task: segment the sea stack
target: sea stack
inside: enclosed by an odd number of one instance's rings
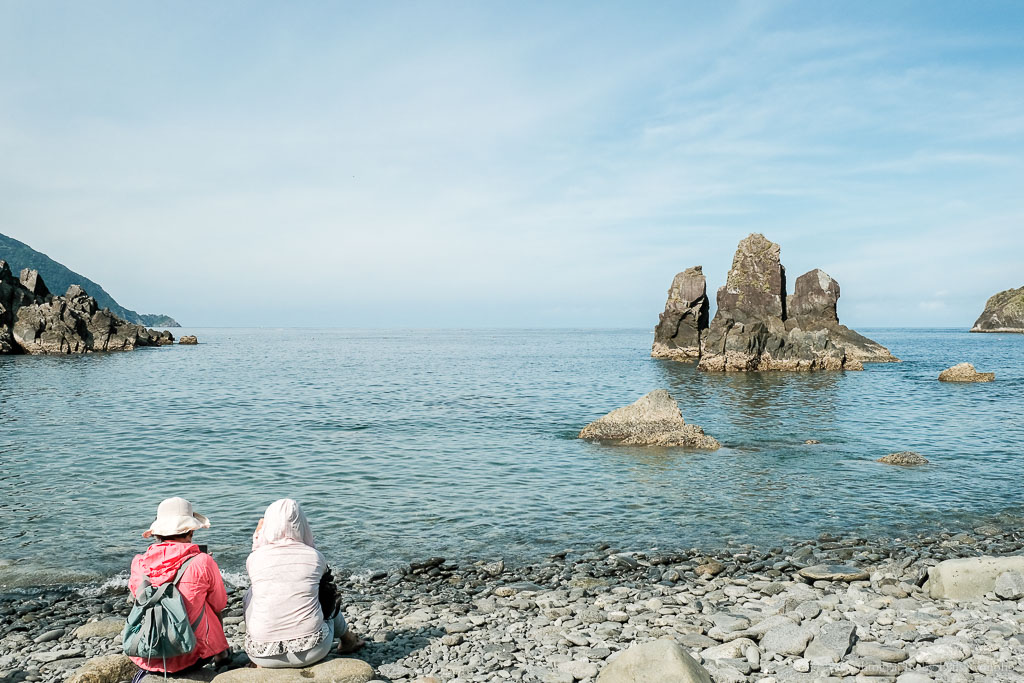
[[[986,332],[997,333],[1001,332],[1014,333],[1024,333],[1024,287],[1016,289],[1011,289],[1000,292],[989,298],[983,312],[975,323],[970,332]]]
[[[823,270],[815,269],[796,278],[794,294],[788,296],[786,272],[780,258],[780,246],[755,232],[739,243],[725,286],[718,290],[716,315],[708,327],[699,313],[707,310],[707,296],[703,297],[703,310],[698,293],[704,293],[704,277],[700,268],[692,268],[676,276],[655,334],[652,356],[680,361],[699,357],[698,368],[705,371],[764,371],[861,370],[863,362],[890,362],[898,360],[886,348],[840,324],[837,311],[840,285]]]
[[[708,329],[709,313],[709,302],[706,292],[706,281],[702,271],[702,266],[698,265],[679,273],[675,276],[669,289],[664,312],[660,314],[651,353],[652,357],[680,361],[695,360],[699,359],[704,335]]]

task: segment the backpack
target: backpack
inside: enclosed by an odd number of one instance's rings
[[[145,577],[139,590],[122,634],[123,650],[126,655],[152,660],[164,659],[190,653],[196,646],[195,629],[205,615],[205,604],[196,620],[190,624],[187,616],[186,607],[177,586],[186,568],[196,556],[194,555],[183,562],[172,581],[155,588]]]

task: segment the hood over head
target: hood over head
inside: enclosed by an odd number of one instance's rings
[[[315,547],[315,542],[311,529],[299,503],[291,499],[281,499],[271,504],[265,512],[263,524],[260,530],[254,537],[253,549],[266,545],[290,541],[302,543],[311,547]]]
[[[188,558],[200,553],[199,545],[191,543],[167,542],[151,544],[142,557],[141,564],[143,570],[149,578],[150,583],[154,586],[159,586],[165,583],[172,581],[182,563]]]

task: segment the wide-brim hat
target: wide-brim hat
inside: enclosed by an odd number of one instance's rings
[[[155,535],[163,537],[183,534],[197,529],[210,527],[210,520],[204,516],[194,512],[192,505],[188,500],[178,497],[163,500],[158,507],[156,519],[147,531],[143,532],[142,536],[148,538]]]

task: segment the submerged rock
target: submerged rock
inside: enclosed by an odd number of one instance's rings
[[[603,669],[597,679],[597,683],[712,683],[711,676],[689,653],[673,640],[662,639],[631,646]]]
[[[982,313],[975,323],[970,332],[999,332],[1024,333],[1024,287],[1016,289],[1009,289],[998,293],[989,298]]]
[[[618,409],[587,425],[579,434],[578,438],[612,443],[618,445],[685,447],[708,450],[717,450],[720,446],[718,441],[704,433],[700,426],[685,423],[677,403],[665,389],[658,389],[642,397],[632,404]]]
[[[887,464],[905,466],[928,464],[931,462],[923,456],[915,452],[909,451],[903,451],[889,454],[876,460],[876,462]]]
[[[786,297],[786,271],[780,260],[780,246],[755,232],[739,243],[727,281],[717,294],[718,308],[707,332],[698,368],[707,371],[764,371],[861,370],[863,362],[888,362],[897,360],[886,348],[840,324],[837,312],[837,302],[840,295],[840,285],[824,271],[815,269],[797,278],[794,295]]]
[[[995,379],[995,373],[978,373],[972,364],[965,362],[953,366],[941,372],[938,377],[939,381],[950,382],[989,382]]]
[[[696,266],[676,275],[669,290],[664,312],[660,314],[651,353],[652,357],[674,360],[697,360],[700,356],[703,336],[708,328],[709,314],[709,302],[706,292],[706,283],[701,266]]]
[[[120,319],[106,309],[99,309],[97,302],[78,285],[71,285],[64,296],[52,296],[37,272],[25,269],[16,280],[6,263],[0,260],[0,353],[61,354],[106,351],[132,350],[140,346],[152,346],[173,343],[173,336],[168,332],[158,332]]]

